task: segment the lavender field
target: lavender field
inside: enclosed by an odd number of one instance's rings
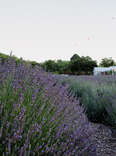
[[[74,97],[78,99],[80,99],[80,104],[84,106],[83,107],[85,111],[85,113],[90,121],[100,123],[102,123],[113,128],[116,128],[116,87],[116,76],[114,75],[100,75],[96,76],[62,76],[58,78],[62,83],[64,85],[68,83],[69,84],[69,88],[68,89],[70,94]]]
[[[9,57],[4,63],[5,64],[0,63],[0,155],[3,156],[96,156],[96,146],[92,141],[95,130],[91,125],[87,117],[84,112],[84,108],[80,104],[79,98],[75,98],[71,95],[69,91],[70,85],[67,83],[64,85],[53,75],[44,71],[38,66],[33,67],[29,64],[24,63],[23,61],[17,64],[13,58]]]

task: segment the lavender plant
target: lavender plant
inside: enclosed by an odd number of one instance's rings
[[[13,156],[17,155],[21,156],[56,155],[71,156],[82,155],[86,156],[91,155],[96,155],[96,150],[94,145],[92,145],[92,136],[95,132],[94,127],[92,130],[91,125],[83,112],[83,108],[79,105],[79,101],[72,97],[68,95],[68,86],[63,86],[54,76],[49,73],[44,72],[40,67],[36,66],[33,68],[29,65],[27,66],[23,61],[16,65],[15,61],[9,57],[3,65],[0,65],[0,129],[0,153],[2,156],[6,155]]]
[[[102,123],[106,125],[110,125],[111,126],[116,127],[116,102],[115,97],[116,93],[115,82],[115,76],[111,77],[112,76],[105,77],[100,76],[96,77],[88,76],[80,76],[74,77],[74,76],[70,78],[66,78],[62,80],[62,83],[66,84],[66,83],[70,84],[69,89],[69,93],[72,96],[79,98],[80,96],[80,104],[83,104],[84,109],[87,116],[90,121],[95,122]]]

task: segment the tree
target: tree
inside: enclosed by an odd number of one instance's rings
[[[86,57],[82,56],[81,59],[81,63],[82,69],[81,67],[82,71],[85,71],[86,73],[91,72],[93,72],[94,67],[97,67],[97,61],[93,60],[92,59],[91,57],[87,56]]]
[[[65,70],[67,70],[69,63],[69,61],[57,60],[56,65],[57,63],[57,71],[61,74],[62,72],[63,74]]]
[[[93,72],[93,68],[96,67],[97,67],[97,63],[94,59],[93,61],[92,58],[88,56],[84,57],[84,56],[81,57],[75,54],[76,55],[74,55],[71,57],[70,66],[72,73],[75,74],[76,73],[77,74],[86,73],[84,74],[89,74]]]
[[[70,59],[70,69],[73,75],[74,74],[76,73],[74,72],[80,72],[81,70],[81,58],[78,54],[74,54]]]
[[[104,67],[108,67],[116,65],[115,61],[110,57],[111,58],[103,58],[100,63],[100,66]]]
[[[42,65],[43,68],[47,71],[51,72],[55,72],[57,69],[57,65],[55,61],[51,60],[46,60],[48,61],[45,61]]]
[[[74,54],[70,59],[70,61],[75,61],[81,58],[80,57],[78,54]]]

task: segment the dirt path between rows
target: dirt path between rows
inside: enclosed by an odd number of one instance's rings
[[[110,127],[105,126],[102,124],[91,123],[92,126],[97,128],[96,132],[93,136],[93,141],[96,145],[97,149],[97,156],[116,156],[116,136],[113,135],[116,135],[116,134],[113,134],[110,128]]]

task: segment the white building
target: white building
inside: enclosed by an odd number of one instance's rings
[[[114,71],[115,73],[116,71],[116,66],[113,66],[109,67],[95,67],[93,72],[95,76],[96,75],[101,74],[107,72],[108,71],[112,71],[112,75]]]

